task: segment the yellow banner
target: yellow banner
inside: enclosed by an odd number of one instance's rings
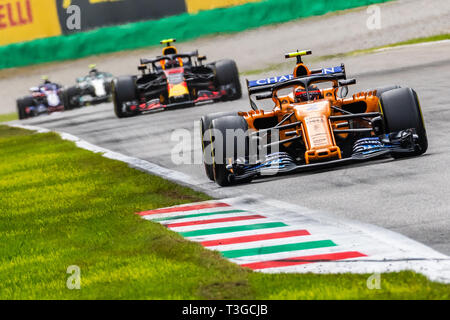
[[[121,1],[123,0],[89,0],[89,3],[92,4],[107,2],[112,2]],[[67,9],[72,3],[72,0],[63,0],[63,8]]]
[[[61,34],[61,30],[57,13],[56,4],[55,0],[0,0],[0,45],[4,45],[14,43],[32,40],[40,38],[56,36]]]
[[[262,0],[205,0],[186,0],[186,4],[188,12],[191,13],[195,13],[202,10],[208,10],[216,8],[220,8],[234,6],[243,4],[251,2],[257,2]]]

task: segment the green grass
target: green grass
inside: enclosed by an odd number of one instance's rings
[[[6,122],[16,120],[18,119],[18,117],[17,113],[10,113],[8,114],[0,114],[0,123],[2,122]]]
[[[339,59],[346,58],[359,55],[372,53],[378,50],[397,47],[407,45],[411,45],[415,44],[441,41],[450,39],[450,34],[443,34],[427,37],[417,38],[405,41],[382,46],[375,47],[373,48],[356,50],[348,52],[335,54],[331,55],[326,55],[309,58],[308,62],[309,64],[334,59]],[[279,63],[271,64],[264,68],[256,69],[240,73],[241,76],[249,76],[261,74],[279,70],[283,68],[287,68],[288,66],[292,66],[292,61],[286,61]]]
[[[450,299],[450,286],[431,282],[422,276],[411,272],[381,274],[381,290],[369,290],[365,284],[369,275],[260,274],[237,266],[221,258],[218,253],[203,249],[200,245],[186,241],[179,235],[156,223],[147,221],[134,214],[138,211],[209,199],[205,195],[130,168],[124,164],[78,148],[71,142],[61,140],[55,133],[37,134],[0,125],[0,299]],[[66,289],[67,269],[71,264],[81,268],[81,290]]]

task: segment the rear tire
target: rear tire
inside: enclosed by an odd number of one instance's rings
[[[227,144],[229,147],[232,143],[234,147],[232,156],[234,161],[237,156],[237,146],[240,144],[245,143],[245,152],[248,153],[248,146],[247,137],[243,142],[234,135],[234,141],[227,141],[226,129],[241,129],[246,133],[248,129],[248,125],[245,119],[240,116],[227,116],[213,120],[211,124],[211,129],[215,129],[211,133],[213,138],[211,144],[212,162],[214,181],[221,186],[228,186],[234,183],[229,179],[230,173],[226,168],[227,164]],[[223,137],[219,139],[214,136],[218,133]],[[219,141],[223,141],[220,145]]]
[[[211,123],[214,120],[223,117],[230,116],[234,116],[238,113],[234,112],[219,112],[221,113],[216,113],[208,115],[202,116],[200,124],[201,128],[202,148],[204,163],[205,171],[208,178],[212,181],[214,181],[214,175],[211,154],[209,153],[205,153],[205,149],[209,146],[212,141],[209,140],[210,136],[206,141],[204,137],[206,131],[210,129]]]
[[[136,81],[135,77],[129,76],[122,76],[124,77],[119,77],[113,80],[112,85],[112,98],[114,105],[114,109],[115,113],[118,118],[123,118],[128,117],[136,115],[134,114],[123,111],[123,104],[132,101],[137,100],[137,92]]]
[[[25,110],[26,110],[26,108],[34,105],[34,100],[31,96],[27,96],[17,100],[17,108],[19,120],[22,120],[28,118],[28,117]]]
[[[397,132],[408,129],[414,128],[419,137],[418,146],[414,152],[403,154],[393,155],[394,157],[413,156],[417,156],[426,152],[428,148],[428,141],[419,100],[416,92],[410,88],[400,88],[384,92],[380,98],[380,102],[385,123],[386,131],[389,133]]]
[[[239,76],[239,72],[235,61],[226,59],[228,60],[220,60],[215,63],[216,79],[219,86],[224,86],[233,85],[236,91],[232,94],[227,95],[224,99],[229,101],[234,100],[239,100],[242,96],[242,90]]]

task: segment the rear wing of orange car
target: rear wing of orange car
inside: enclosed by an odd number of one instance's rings
[[[307,77],[316,74],[320,74],[324,75],[331,74],[346,74],[345,65],[341,64],[340,66],[328,68],[322,68],[310,70],[309,68],[305,66],[302,60],[303,56],[311,55],[313,51],[309,50],[297,50],[297,51],[285,54],[286,59],[296,58],[297,64],[291,74],[280,76],[271,77],[263,79],[248,81],[247,79],[247,87],[248,89],[257,87],[261,87],[271,85],[278,83],[288,81],[297,78]]]
[[[257,88],[269,87],[275,84],[291,80],[295,78],[292,74],[287,74],[289,75],[277,76],[271,77],[263,79],[247,81],[247,87],[250,93],[250,89]],[[315,69],[311,70],[311,75],[336,75],[341,77],[341,79],[346,79],[346,73],[345,66],[346,65],[342,64],[339,66],[329,68],[325,68]],[[307,77],[310,75],[299,77],[302,78]]]
[[[307,93],[310,85],[316,82],[325,81],[334,81],[336,87],[342,87],[355,84],[357,80],[353,79],[347,80],[345,69],[340,69],[345,72],[341,72],[326,74],[315,74],[307,76],[294,78],[287,80],[278,82],[272,84],[249,87],[247,79],[248,92],[251,108],[256,111],[258,108],[252,98],[252,95],[257,94],[256,100],[271,99],[273,96],[273,92],[282,88],[287,87],[294,85],[299,85],[306,88]]]

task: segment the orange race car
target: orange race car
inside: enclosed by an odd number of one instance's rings
[[[287,54],[286,58],[297,57],[297,64],[292,75],[282,76],[247,82],[251,111],[235,113],[217,113],[202,117],[201,122],[205,170],[209,178],[223,187],[240,181],[249,181],[258,176],[295,172],[311,169],[334,166],[388,156],[395,158],[420,155],[426,152],[428,145],[426,131],[417,94],[413,89],[391,86],[357,93],[348,98],[348,86],[356,83],[355,79],[347,79],[344,65],[333,68],[311,70],[303,64],[301,56],[311,54],[311,50]],[[272,99],[273,105],[270,111],[259,109],[253,98],[257,100]]]

